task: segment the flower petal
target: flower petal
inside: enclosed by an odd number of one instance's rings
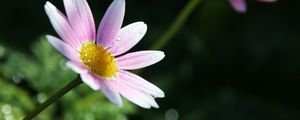
[[[237,12],[244,13],[246,12],[246,8],[247,9],[245,0],[229,0],[229,1],[232,6]]]
[[[66,57],[71,60],[74,61],[79,62],[81,61],[79,55],[79,53],[74,49],[72,47],[65,43],[61,40],[55,37],[50,35],[46,35],[46,39],[47,38],[49,43],[61,53]]]
[[[114,40],[113,44],[109,50],[114,56],[116,56],[122,54],[126,52],[134,46],[142,39],[145,34],[147,30],[147,25],[143,22],[136,22],[126,26],[120,30],[115,41]]]
[[[45,6],[45,10],[49,18],[52,25],[59,36],[67,43],[72,47],[77,50],[79,50],[80,46],[81,46],[80,39],[75,33],[70,25],[67,20],[65,16],[53,5],[49,2],[46,2]]]
[[[137,69],[146,67],[156,63],[163,59],[165,55],[164,54],[162,51],[153,51],[147,50],[149,51],[142,51],[130,53],[127,54],[116,58],[117,62],[116,62],[119,68],[129,70]]]
[[[101,89],[103,93],[111,102],[120,106],[122,105],[122,100],[119,93],[112,87],[112,82],[110,82],[115,80],[110,80],[104,79],[92,73],[88,72],[89,73],[81,74],[81,77],[84,83],[85,83],[92,88],[92,89],[97,90]]]
[[[146,80],[142,78],[141,77],[126,71],[122,70],[121,69],[118,73],[118,78],[122,80],[119,81],[123,83],[123,84],[127,84],[127,85],[142,91],[145,93],[149,94],[154,97],[158,97],[161,98],[165,96],[164,92],[159,88]]]
[[[115,40],[116,36],[120,29],[121,28],[125,12],[125,0],[114,0],[112,4],[110,5],[103,18],[101,22],[98,30],[97,39],[97,43],[107,48],[111,46],[111,43]]]
[[[122,106],[122,100],[119,93],[115,88],[114,90],[113,83],[112,81],[116,81],[114,80],[100,80],[98,81],[101,86],[101,89],[105,96],[113,103],[119,106]]]
[[[75,33],[81,38],[81,42],[95,41],[95,26],[93,17],[89,6],[86,0],[64,0],[65,9],[68,17],[68,19]]]
[[[82,65],[82,63],[70,61],[69,60],[66,64],[67,68],[68,67],[77,73],[81,74],[86,73],[90,70],[89,69]]]
[[[120,80],[114,80],[110,82],[114,83],[112,85],[119,93],[132,102],[136,104],[141,107],[146,108],[151,108],[151,106],[155,108],[157,108],[159,107],[157,103],[155,101],[153,97],[139,90],[133,88],[127,85],[122,83],[120,78]]]
[[[101,85],[97,82],[102,79],[98,79],[94,77],[96,76],[92,75],[92,73],[86,72],[88,73],[84,73],[80,74],[80,76],[83,82],[89,86],[94,90],[99,90],[101,87]]]

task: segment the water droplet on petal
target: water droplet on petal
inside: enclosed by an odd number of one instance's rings
[[[119,36],[117,36],[116,40],[119,41],[121,40],[121,37]]]
[[[154,59],[158,56],[152,55],[151,58]]]

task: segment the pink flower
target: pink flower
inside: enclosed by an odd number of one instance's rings
[[[164,92],[154,85],[140,77],[125,70],[132,70],[142,68],[156,63],[163,59],[165,55],[162,51],[157,51],[151,50],[134,52],[122,55],[138,43],[146,33],[147,27],[145,23],[141,22],[136,22],[121,28],[125,11],[125,0],[114,0],[106,12],[100,24],[97,34],[96,33],[95,26],[92,14],[88,4],[86,0],[64,0],[65,9],[67,16],[63,15],[58,9],[49,2],[46,2],[45,6],[45,10],[55,30],[62,40],[50,35],[46,36],[50,44],[51,44],[68,59],[67,66],[79,74],[83,82],[95,90],[101,90],[110,101],[121,106],[122,102],[120,94],[134,103],[144,108],[159,107],[154,98],[160,98],[164,97]]]
[[[232,6],[236,11],[241,13],[245,13],[247,9],[246,2],[245,0],[229,0],[229,1]],[[258,0],[256,1],[265,2],[274,2],[277,0]]]

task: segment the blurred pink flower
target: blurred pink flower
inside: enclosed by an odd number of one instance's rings
[[[97,34],[96,33],[95,26],[92,14],[88,4],[86,0],[64,0],[65,9],[67,16],[63,14],[53,5],[49,2],[46,2],[45,6],[45,10],[55,30],[62,40],[53,36],[48,35],[46,36],[49,42],[61,53],[68,59],[67,66],[79,74],[83,82],[95,90],[101,90],[110,101],[120,106],[122,105],[120,94],[134,103],[144,108],[159,107],[154,98],[160,98],[164,97],[164,92],[154,85],[140,77],[125,70],[132,70],[142,68],[156,63],[163,59],[165,55],[162,51],[157,51],[151,50],[134,52],[122,55],[138,43],[146,33],[147,25],[142,22],[136,22],[121,28],[125,11],[125,0],[114,0],[106,12],[100,24]]]
[[[237,12],[244,13],[247,11],[246,1],[244,0],[229,0],[229,1],[232,6]],[[258,0],[256,1],[265,2],[270,2],[268,3],[273,2],[277,1],[275,0]]]

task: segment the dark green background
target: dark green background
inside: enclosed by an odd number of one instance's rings
[[[300,120],[300,114],[300,29],[300,4],[298,0],[280,0],[276,3],[268,4],[248,0],[248,13],[240,14],[234,11],[226,0],[203,0],[169,44],[163,50],[167,57],[161,62],[143,70],[141,75],[161,88],[165,91],[166,97],[162,99],[157,99],[161,109],[153,109],[149,110],[140,108],[133,114],[129,114],[129,119],[138,120],[143,119],[147,120],[160,119],[165,119],[166,111],[172,109],[179,113],[179,120]],[[30,48],[42,35],[49,34],[56,35],[44,11],[45,0],[5,0],[0,3],[0,43],[12,49],[32,54]],[[124,25],[137,21],[144,21],[148,26],[147,34],[143,39],[132,51],[150,48],[164,32],[187,2],[189,0],[127,0]],[[90,4],[97,26],[111,0],[88,0]],[[61,10],[63,10],[63,2],[59,0],[52,0],[51,2]],[[27,84],[16,85],[25,88],[32,91]],[[57,112],[58,117],[64,114]]]

